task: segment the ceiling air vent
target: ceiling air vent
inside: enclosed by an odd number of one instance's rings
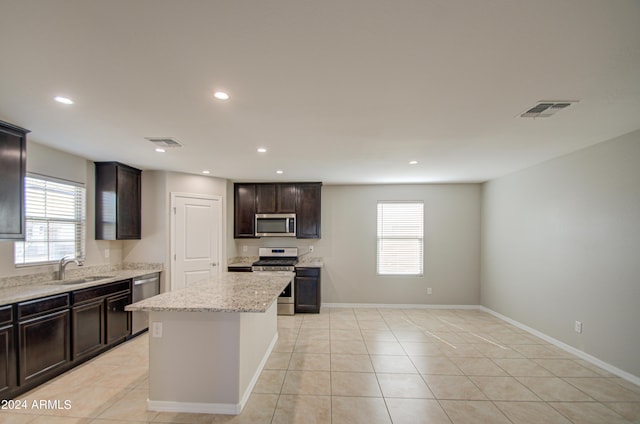
[[[176,140],[170,137],[145,137],[145,139],[146,139],[153,143],[156,147],[163,148],[173,148],[182,147],[182,144],[181,144]]]
[[[520,114],[520,117],[527,118],[547,118],[577,102],[578,101],[542,101],[533,107],[528,109],[524,112]]]

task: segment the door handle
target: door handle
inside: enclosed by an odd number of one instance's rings
[[[212,267],[216,267],[218,264],[214,262],[212,262],[211,265]]]

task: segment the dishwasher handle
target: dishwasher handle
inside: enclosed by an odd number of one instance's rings
[[[134,279],[134,285],[141,285],[150,283],[154,282],[159,281],[159,277],[155,276],[154,277],[142,279],[137,279],[139,280]]]

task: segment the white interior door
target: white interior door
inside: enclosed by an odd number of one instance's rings
[[[171,290],[182,288],[187,286],[194,282],[209,278],[212,274],[220,272],[221,267],[220,263],[221,257],[222,199],[216,196],[203,196],[192,194],[171,193],[172,225],[172,267]]]

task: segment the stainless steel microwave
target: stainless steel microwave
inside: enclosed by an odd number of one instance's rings
[[[255,237],[296,237],[296,214],[255,214]]]

